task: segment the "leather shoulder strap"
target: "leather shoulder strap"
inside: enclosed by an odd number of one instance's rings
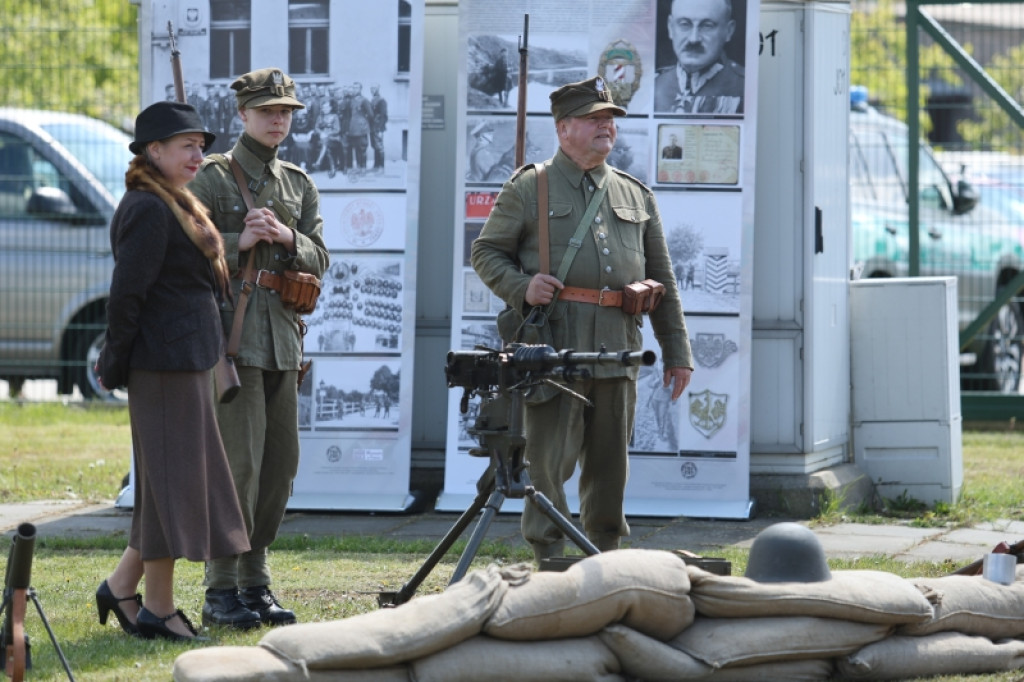
[[[249,256],[242,277],[243,282],[234,316],[231,330],[227,345],[227,355],[233,358],[237,356],[245,313],[250,295],[254,285],[253,278],[255,247],[249,249]],[[236,182],[247,208],[251,210],[253,206],[253,198],[240,165],[232,155],[228,154],[229,163]]]
[[[539,249],[539,255],[540,273],[545,274],[550,274],[549,220],[548,196],[548,179],[546,171],[546,163],[542,162],[536,166],[537,181]]]

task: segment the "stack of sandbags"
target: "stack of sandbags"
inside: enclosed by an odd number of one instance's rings
[[[176,659],[173,678],[179,682],[282,682],[296,680],[344,682],[475,682],[479,680],[601,682],[705,679],[721,682],[826,680],[840,678],[867,680],[903,679],[932,674],[965,674],[1011,670],[1024,665],[1024,621],[1024,566],[1012,586],[1002,586],[975,576],[907,580],[881,571],[832,571],[829,579],[815,582],[758,582],[744,577],[720,576],[689,566],[671,552],[626,549],[585,558],[563,572],[534,572],[526,565],[475,571],[440,594],[418,597],[403,605],[338,621],[290,626],[268,632],[257,647],[226,647],[189,651]]]
[[[621,626],[606,629],[601,638],[615,653],[627,674],[649,682],[703,678],[722,680],[824,680],[832,677],[835,657],[856,652],[868,644],[886,638],[898,625],[927,622],[933,615],[932,605],[917,587],[893,574],[874,571],[833,571],[831,581],[804,583],[759,583],[744,577],[718,576],[694,567],[687,567],[696,617],[691,626],[673,638],[659,641]]]
[[[899,626],[892,637],[870,645],[837,661],[837,671],[845,678],[863,680],[890,680],[941,674],[973,674],[1012,670],[1024,667],[1024,642],[1017,638],[1024,636],[1024,566],[1018,566],[1015,582],[1006,586],[975,576],[949,576],[937,578],[916,578],[909,581],[935,602],[933,616],[926,621]]]
[[[619,661],[598,635],[608,625],[621,623],[642,635],[666,640],[677,635],[693,622],[694,608],[688,597],[689,581],[685,563],[669,552],[646,550],[621,550],[587,558],[561,573],[533,573],[525,566],[472,572],[441,594],[416,598],[403,605],[338,621],[290,626],[269,632],[257,646],[188,651],[175,661],[173,678],[179,682],[238,682],[319,679],[362,682],[365,673],[378,673],[380,680],[474,682],[484,679],[532,682],[538,679],[588,682],[624,680]]]

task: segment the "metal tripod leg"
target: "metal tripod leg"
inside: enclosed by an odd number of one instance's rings
[[[494,518],[499,511],[505,499],[505,494],[495,489],[487,499],[482,515],[468,541],[466,547],[461,556],[450,581],[449,585],[456,583],[464,577],[482,542]]]
[[[589,557],[600,553],[599,549],[567,519],[562,515],[548,498],[532,486],[527,486],[526,495],[553,523]]]
[[[408,601],[437,564],[444,556],[458,539],[488,501],[489,496],[494,488],[494,478],[493,469],[489,467],[484,473],[478,483],[478,493],[472,504],[462,514],[456,522],[436,546],[420,568],[408,582],[404,584],[400,590],[394,593],[383,592],[378,595],[378,605],[383,607],[398,606]]]

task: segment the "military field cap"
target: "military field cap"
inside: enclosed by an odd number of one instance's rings
[[[550,94],[551,106],[551,111],[556,121],[568,116],[578,117],[586,115],[599,110],[609,109],[616,116],[624,116],[627,112],[615,104],[613,97],[605,82],[601,77],[597,76],[584,81],[564,85]]]
[[[178,134],[196,132],[204,135],[206,149],[210,148],[215,139],[215,135],[207,130],[195,108],[186,103],[171,101],[158,101],[145,109],[135,118],[134,139],[129,145],[130,152],[140,154],[148,143],[163,140]]]
[[[239,108],[250,108],[277,105],[284,105],[296,108],[305,108],[303,104],[296,98],[295,82],[280,69],[272,67],[250,72],[239,77],[229,86],[236,91],[236,100]]]

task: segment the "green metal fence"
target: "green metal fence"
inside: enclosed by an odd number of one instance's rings
[[[957,276],[964,418],[1001,418],[1019,411],[1023,323],[1019,294],[1024,282],[1024,118],[1017,102],[1024,91],[1024,4],[1004,2],[961,3],[913,0],[905,5],[886,2],[856,3],[851,32],[851,83],[865,86],[868,105],[851,110],[852,203],[855,259],[866,266],[863,276],[922,275],[953,275]],[[887,176],[869,171],[885,161],[899,170]],[[891,207],[901,196],[907,204],[904,212]],[[867,141],[857,145],[856,136],[861,128]],[[892,261],[902,266],[894,272],[884,266]]]

